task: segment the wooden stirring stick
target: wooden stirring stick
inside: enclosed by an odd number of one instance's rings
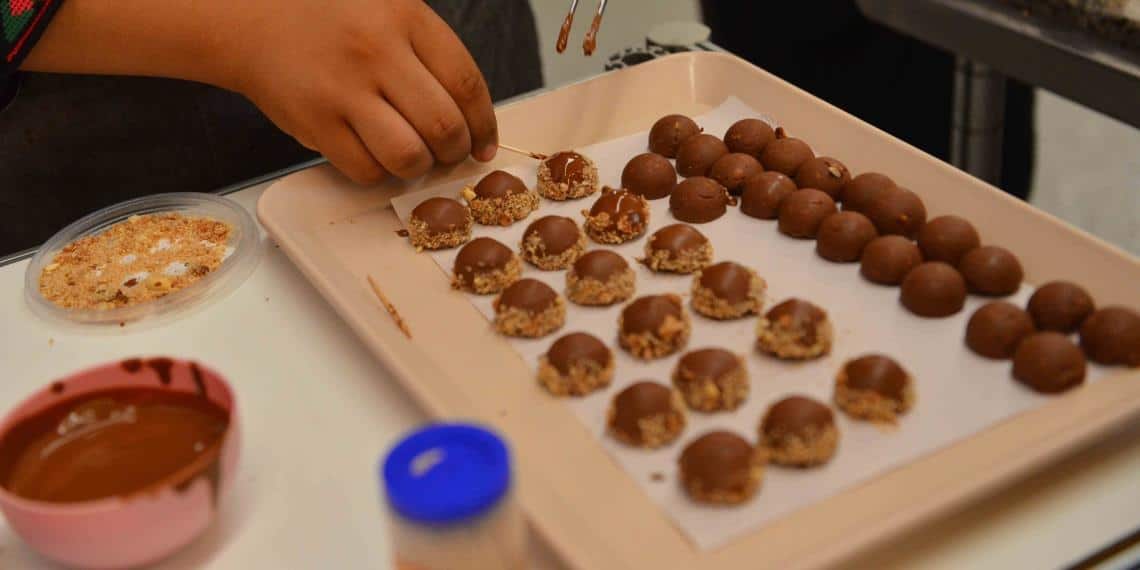
[[[578,4],[578,0],[571,0],[571,5],[567,14],[562,24],[556,45],[556,53],[563,53],[567,46],[568,40],[577,6]]]
[[[548,159],[547,155],[526,150],[501,143],[499,143],[499,147],[505,150],[521,154],[541,161]]]
[[[607,2],[607,0],[600,0],[598,6],[597,10],[590,27],[584,39],[583,46],[583,53],[587,56],[591,56],[597,48],[597,35]]]

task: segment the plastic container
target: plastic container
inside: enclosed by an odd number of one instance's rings
[[[391,534],[397,570],[453,570],[458,568],[520,570],[527,567],[527,531],[524,517],[513,496],[511,462],[507,446],[495,433],[481,427],[465,424],[434,424],[410,434],[390,451],[382,466],[382,477],[391,515]]]
[[[169,193],[143,197],[113,205],[86,216],[64,228],[47,241],[31,259],[25,275],[25,298],[32,311],[41,317],[58,324],[81,326],[88,330],[117,330],[128,325],[136,329],[142,324],[153,325],[165,322],[207,302],[224,296],[239,286],[255,268],[261,254],[262,246],[259,227],[247,211],[234,201],[217,195],[198,193]],[[157,213],[178,213],[183,215],[212,218],[230,224],[232,231],[228,247],[233,249],[219,267],[192,284],[153,301],[111,309],[68,309],[52,303],[40,293],[39,280],[43,270],[65,246],[77,239],[99,233],[132,216]]]

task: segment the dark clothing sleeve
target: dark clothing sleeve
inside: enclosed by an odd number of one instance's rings
[[[15,72],[40,37],[63,0],[0,0],[0,45],[4,58],[0,70],[0,85],[6,83]]]

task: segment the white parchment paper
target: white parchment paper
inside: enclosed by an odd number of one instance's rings
[[[753,351],[755,318],[719,323],[692,313],[693,332],[688,349],[717,345],[746,355],[752,390],[746,403],[732,413],[690,413],[684,433],[675,444],[653,452],[626,447],[605,435],[604,420],[608,403],[619,390],[636,380],[651,379],[668,384],[679,354],[647,363],[633,359],[616,344],[616,324],[620,307],[588,308],[569,303],[566,327],[539,340],[505,339],[533,369],[552,341],[569,331],[589,331],[609,344],[617,359],[616,378],[609,388],[583,398],[565,400],[602,445],[641,487],[701,549],[713,548],[776,519],[977,432],[1049,400],[1012,381],[1009,361],[990,361],[976,356],[962,344],[967,319],[986,299],[971,297],[962,312],[945,319],[921,319],[907,312],[898,302],[898,288],[873,285],[860,277],[857,264],[837,264],[824,261],[814,253],[815,241],[790,239],[777,231],[775,222],[752,219],[731,208],[720,220],[697,226],[713,243],[716,260],[733,260],[755,269],[768,282],[768,307],[790,296],[808,299],[828,311],[837,333],[832,352],[826,358],[800,363],[782,362]],[[730,429],[754,441],[759,420],[769,405],[790,394],[805,394],[830,404],[834,375],[844,361],[869,352],[883,352],[897,359],[916,379],[917,404],[894,430],[852,420],[836,410],[841,439],[836,456],[825,466],[805,471],[769,466],[761,490],[750,503],[730,508],[712,508],[690,502],[676,480],[676,459],[686,443],[712,429]],[[626,161],[646,150],[647,131],[577,149],[597,162],[602,183],[617,187]],[[656,275],[634,260],[643,256],[644,238],[615,247],[590,243],[590,248],[608,247],[625,256],[637,272],[637,295],[674,291],[688,300],[692,276]],[[492,237],[517,250],[525,226],[541,215],[557,214],[583,221],[582,210],[591,206],[597,195],[581,200],[561,203],[544,200],[538,212],[508,228],[475,225],[474,235]],[[735,121],[748,116],[769,117],[731,98],[717,108],[695,119],[708,132],[720,135]],[[455,197],[470,180],[427,189],[393,200],[394,209],[403,222],[417,203],[434,194]],[[677,221],[668,212],[668,199],[652,201],[650,232]],[[542,272],[524,263],[524,276],[541,279],[561,293],[565,290],[565,272]],[[448,279],[458,249],[424,253],[436,259]],[[536,182],[536,165],[509,170],[533,188]],[[468,296],[490,320],[493,296]],[[1023,305],[1033,290],[1025,286],[1008,301]],[[1090,365],[1089,380],[1096,380],[1103,371]]]

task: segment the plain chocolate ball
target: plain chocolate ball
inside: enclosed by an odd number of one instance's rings
[[[945,215],[933,219],[927,222],[917,234],[917,243],[925,259],[932,261],[942,261],[956,266],[965,253],[980,246],[980,238],[974,226],[968,221],[960,217],[952,215]]]
[[[971,291],[977,294],[993,296],[1004,296],[1017,292],[1023,277],[1023,270],[1017,258],[1006,249],[996,246],[984,246],[972,250],[963,255],[958,266]]]
[[[754,157],[759,157],[764,149],[775,137],[775,133],[771,126],[762,120],[751,118],[746,118],[736,122],[727,130],[724,136],[724,141],[731,152],[748,154]]]
[[[700,127],[689,117],[677,114],[672,114],[661,118],[652,126],[649,136],[649,150],[669,158],[676,158],[680,144],[689,138],[701,132]]]
[[[984,357],[995,359],[1006,359],[1013,355],[1018,345],[1025,337],[1036,332],[1033,322],[1028,313],[1016,305],[1001,300],[984,304],[973,314],[967,324],[965,340],[967,346],[974,352]]]
[[[1035,391],[1049,394],[1063,392],[1083,383],[1086,375],[1086,362],[1084,354],[1066,335],[1052,331],[1034,333],[1022,340],[1014,353],[1012,373],[1016,380]]]
[[[1080,342],[1089,358],[1098,363],[1109,365],[1123,365],[1131,367],[1140,366],[1140,314],[1129,308],[1117,306],[1109,306],[1096,311],[1085,320],[1080,329]]]
[[[764,171],[757,159],[750,155],[741,153],[730,153],[721,157],[715,162],[710,170],[709,177],[720,183],[733,195],[739,196],[743,189],[744,181]]]
[[[697,134],[683,141],[677,151],[676,168],[678,173],[683,177],[707,176],[716,161],[730,152],[722,140],[710,134]]]
[[[783,136],[782,129],[777,129],[777,138],[768,144],[760,156],[760,160],[765,170],[773,170],[794,178],[799,167],[807,161],[814,158],[814,153],[806,142],[796,138]]]
[[[875,238],[866,245],[862,253],[860,270],[863,277],[872,282],[884,285],[899,285],[910,271],[922,263],[922,257],[917,245],[902,236],[890,235]]]
[[[850,210],[864,213],[874,199],[883,192],[897,187],[894,181],[884,174],[872,172],[857,175],[844,185],[839,196],[845,210]]]
[[[835,200],[839,200],[844,186],[851,181],[851,176],[849,171],[843,163],[831,157],[817,157],[808,160],[801,165],[797,171],[795,181],[799,188],[814,188],[826,192]]]
[[[670,196],[670,209],[674,217],[681,221],[691,223],[705,223],[713,221],[725,214],[730,198],[726,189],[717,182],[709,178],[697,176],[684,180],[675,187]]]
[[[921,199],[912,191],[899,187],[887,189],[877,194],[863,212],[875,225],[881,235],[900,235],[913,239],[926,222],[926,209]]]
[[[1077,330],[1095,308],[1093,300],[1086,290],[1074,283],[1063,281],[1055,281],[1046,284],[1037,289],[1028,301],[1027,310],[1040,330],[1051,330],[1067,333]]]
[[[746,180],[742,187],[741,202],[740,206],[742,214],[759,219],[777,219],[780,207],[787,196],[796,191],[796,187],[793,181],[784,174],[773,171],[765,171]]]
[[[825,192],[814,189],[801,189],[794,192],[784,199],[780,207],[778,226],[780,232],[791,237],[811,239],[815,237],[824,219],[837,212],[837,208],[833,199]]]
[[[829,261],[843,263],[859,261],[867,244],[877,237],[877,232],[870,220],[860,213],[851,211],[842,211],[833,214],[826,218],[820,226],[817,235],[816,251],[819,256]]]
[[[677,182],[677,174],[671,162],[662,155],[654,153],[643,153],[632,158],[623,169],[621,180],[622,187],[627,189],[650,200],[662,199],[668,196]]]
[[[923,317],[938,318],[953,315],[963,308],[967,294],[966,284],[960,273],[952,266],[943,262],[925,262],[911,270],[903,280],[900,290],[900,302],[912,313]]]

